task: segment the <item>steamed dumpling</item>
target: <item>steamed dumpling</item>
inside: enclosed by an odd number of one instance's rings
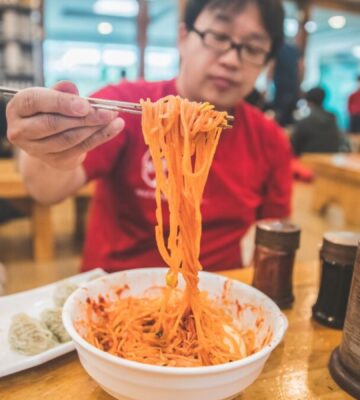
[[[41,321],[44,326],[53,333],[60,343],[64,343],[71,340],[70,336],[69,336],[64,327],[62,321],[62,308],[57,307],[55,308],[47,309],[43,310],[40,316]]]
[[[58,344],[56,337],[38,321],[23,313],[20,313],[13,316],[9,331],[9,342],[13,350],[14,350],[25,355],[35,355],[47,350]]]
[[[64,304],[67,298],[77,289],[77,285],[71,282],[71,281],[66,280],[61,282],[56,285],[55,290],[53,294],[53,298],[54,304],[58,307],[62,307]]]

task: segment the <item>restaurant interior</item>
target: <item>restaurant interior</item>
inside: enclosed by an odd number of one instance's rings
[[[293,152],[291,163],[292,188],[290,223],[301,230],[300,241],[286,270],[274,269],[267,276],[273,286],[268,292],[260,287],[265,279],[253,272],[262,262],[255,256],[261,229],[255,222],[239,243],[244,268],[222,271],[222,275],[261,290],[278,304],[289,322],[284,338],[272,352],[260,374],[240,390],[223,395],[211,390],[198,399],[233,399],[342,400],[360,397],[360,124],[360,0],[284,0],[284,55],[266,64],[256,82],[253,92],[244,100],[281,125]],[[59,81],[68,80],[77,84],[80,96],[87,97],[108,84],[143,79],[149,82],[172,79],[178,75],[181,62],[178,50],[178,26],[183,17],[187,0],[0,0],[0,86],[19,90],[34,86],[50,88]],[[138,400],[196,398],[169,392],[156,397],[153,391],[130,390],[123,378],[119,378],[126,390],[117,392],[104,376],[87,367],[87,354],[81,352],[75,339],[75,345],[81,356],[81,363],[73,347],[43,359],[24,356],[11,358],[6,331],[2,326],[14,313],[38,308],[40,297],[25,306],[26,297],[15,297],[26,291],[42,288],[44,297],[52,284],[79,275],[89,210],[97,181],[90,182],[65,200],[49,205],[37,201],[30,193],[17,166],[19,149],[7,139],[6,108],[11,96],[0,93],[0,323],[0,400],[40,399],[119,399]],[[319,90],[324,96],[321,100],[321,110],[331,123],[312,145],[301,141],[302,130],[309,129],[313,136],[318,135],[314,124],[303,122],[312,115],[311,104]],[[277,302],[274,287],[278,288],[286,282],[293,298],[284,306]],[[326,246],[332,246],[330,257],[335,254],[335,261],[325,260]],[[345,267],[336,257],[347,249]],[[334,315],[326,318],[326,312],[340,314],[340,323],[334,323]],[[330,146],[332,132],[338,137],[335,147]],[[290,106],[285,100],[286,95],[291,97]]]

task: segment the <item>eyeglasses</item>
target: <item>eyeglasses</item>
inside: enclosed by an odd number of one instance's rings
[[[246,43],[237,43],[233,41],[228,35],[211,30],[211,29],[200,32],[194,27],[190,30],[199,35],[202,40],[203,44],[208,47],[221,53],[225,53],[230,50],[235,49],[239,57],[242,61],[250,63],[257,66],[263,66],[266,62],[268,60],[269,52],[259,47]]]

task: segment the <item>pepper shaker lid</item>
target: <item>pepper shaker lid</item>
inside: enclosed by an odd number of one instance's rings
[[[268,219],[260,221],[256,224],[256,229],[255,242],[256,244],[271,248],[275,250],[284,251],[294,251],[299,248],[300,240],[300,227],[294,224],[287,220]]]
[[[332,232],[326,232],[323,237],[323,242],[321,250],[321,255],[326,261],[340,264],[349,265],[353,265],[355,261],[356,254],[358,245],[360,242],[360,233],[351,232],[347,231],[342,231],[338,232],[334,231]]]

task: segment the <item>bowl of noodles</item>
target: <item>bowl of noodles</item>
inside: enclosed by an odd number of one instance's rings
[[[194,102],[175,96],[168,96],[155,102],[141,100],[142,115],[141,119],[143,135],[152,157],[156,179],[155,195],[156,215],[155,237],[158,250],[168,268],[150,268],[118,272],[89,283],[80,288],[69,297],[63,308],[63,320],[65,328],[75,344],[81,362],[87,372],[104,390],[119,400],[220,400],[231,399],[248,386],[257,378],[272,350],[280,343],[287,328],[287,320],[274,302],[257,290],[247,285],[213,274],[202,272],[200,257],[202,223],[201,200],[214,155],[223,130],[228,128],[233,117],[222,111],[216,111],[212,104]],[[168,215],[168,227],[164,221]]]
[[[282,339],[287,328],[287,319],[273,301],[253,287],[219,275],[200,271],[196,295],[191,294],[192,308],[188,303],[189,295],[186,284],[180,275],[176,289],[169,290],[165,284],[168,268],[148,268],[114,273],[91,282],[76,290],[66,301],[63,311],[64,326],[73,340],[84,369],[106,392],[118,399],[126,400],[196,400],[200,399],[215,400],[232,399],[252,383],[259,376],[267,359]]]

